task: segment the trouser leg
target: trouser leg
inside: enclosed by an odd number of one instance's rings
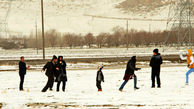
[[[52,90],[54,83],[54,78],[53,76],[53,80],[50,84],[50,88],[49,86],[50,90]]]
[[[152,87],[155,87],[155,73],[153,71],[151,76],[152,82]]]
[[[24,77],[24,75],[20,75],[20,82],[19,89],[22,90],[23,90]]]
[[[58,81],[57,84],[57,91],[59,91],[61,81]]]
[[[138,77],[134,76],[134,88],[138,87],[137,86],[137,78]]]
[[[65,93],[66,81],[63,81],[62,91],[63,90]]]
[[[46,92],[48,88],[49,88],[53,85],[54,79],[54,77],[50,76],[52,77],[48,77],[48,80],[46,85],[42,90],[42,92]]]
[[[162,86],[161,85],[160,76],[160,72],[159,72],[156,74],[157,82],[158,87]]]
[[[190,69],[186,74],[186,83],[190,82],[189,81],[189,76],[193,71],[194,73],[194,68]]]
[[[101,81],[97,81],[96,85],[98,89],[102,89],[101,86]]]
[[[125,80],[120,87],[119,90],[122,90],[128,81]]]

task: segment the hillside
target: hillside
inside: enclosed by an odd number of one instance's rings
[[[127,13],[138,14],[142,14],[147,15],[149,13],[153,14],[151,15],[158,14],[159,14],[160,9],[163,8],[164,8],[170,4],[170,1],[164,0],[126,0],[122,2],[117,5],[116,7],[121,9],[123,12]]]
[[[101,19],[84,16],[86,14],[94,15],[118,17],[127,18],[156,18],[160,19],[163,18],[167,18],[167,13],[168,9],[164,6],[168,4],[163,4],[160,6],[165,8],[159,13],[152,15],[144,15],[144,11],[140,14],[141,11],[136,13],[131,14],[126,11],[124,11],[127,6],[132,7],[130,6],[138,7],[137,3],[141,0],[125,0],[127,1],[121,0],[63,0],[65,1],[57,0],[44,0],[45,20],[45,30],[51,29],[55,29],[61,32],[71,32],[85,34],[89,32],[96,34],[103,32],[111,32],[111,29],[116,26],[120,26],[124,28],[126,27],[126,21],[120,20],[105,19]],[[15,32],[22,32],[19,34],[28,34],[35,29],[35,23],[37,20],[39,30],[41,26],[40,9],[40,1],[36,0],[12,0],[11,10],[8,19],[8,26],[10,31]],[[154,22],[134,21],[129,24],[129,28],[134,28],[140,30],[148,30],[150,23],[152,26],[153,30],[161,30],[165,29],[166,22]],[[5,17],[6,13],[5,13],[9,5],[3,5],[2,1],[5,0],[0,0],[1,3],[0,8],[0,12],[5,12],[0,15],[1,19]],[[141,4],[146,6],[150,2]],[[149,6],[146,7],[149,8]],[[158,2],[153,2],[156,3]]]

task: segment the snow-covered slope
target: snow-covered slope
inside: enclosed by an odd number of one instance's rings
[[[45,18],[45,28],[46,30],[51,29],[56,29],[61,32],[67,32],[82,33],[84,34],[90,32],[97,34],[101,32],[111,32],[111,29],[116,26],[126,27],[126,21],[121,20],[105,19],[91,18],[93,17],[84,16],[84,14],[96,15],[110,17],[134,18],[146,18],[138,15],[132,15],[124,13],[123,11],[115,7],[120,3],[124,1],[125,0],[62,0],[45,0],[44,2]],[[35,29],[35,23],[37,19],[39,29],[41,28],[40,7],[40,0],[14,0],[13,2],[12,0],[11,10],[8,19],[8,26],[10,30],[11,31],[20,32],[28,34]],[[149,25],[151,25],[151,30],[164,30],[165,28],[166,22],[159,22],[137,21],[130,21],[129,24],[129,28],[133,28],[141,30],[149,30]],[[162,8],[162,10],[160,10],[160,13],[154,16],[147,16],[147,18],[152,18],[163,19],[167,18],[167,14],[168,12],[167,8]],[[5,16],[5,14],[1,14],[0,16]],[[0,10],[2,10],[1,6]],[[7,8],[3,8],[4,10]]]

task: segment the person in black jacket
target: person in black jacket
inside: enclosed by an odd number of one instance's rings
[[[134,89],[140,89],[136,86],[137,84],[137,78],[134,72],[135,71],[142,69],[140,68],[136,68],[136,56],[132,56],[134,57],[130,57],[132,58],[128,61],[127,66],[123,80],[124,80],[124,81],[120,87],[119,89],[121,92],[128,81],[130,79],[134,78]]]
[[[26,64],[24,60],[24,59],[23,55],[22,57],[20,57],[19,67],[19,71],[20,81],[19,90],[21,91],[25,90],[23,88],[24,78],[26,74],[26,70],[30,68],[30,66],[26,67]]]
[[[98,89],[99,92],[102,91],[101,82],[104,82],[104,76],[102,70],[104,67],[99,65],[98,68],[96,79],[96,85]]]
[[[59,56],[58,59],[57,64],[57,68],[59,68],[58,72],[57,70],[58,73],[56,77],[57,85],[57,91],[58,93],[59,89],[61,82],[63,83],[62,89],[65,93],[65,88],[67,80],[66,67],[66,63],[63,59],[63,56]]]
[[[150,62],[150,66],[152,67],[151,80],[152,78],[152,88],[155,88],[155,77],[157,80],[158,88],[162,87],[161,86],[160,77],[160,67],[162,63],[162,58],[160,54],[159,52],[158,54],[159,50],[158,49],[154,49],[153,51],[153,55]]]
[[[56,65],[57,59],[58,58],[54,55],[52,60],[50,62],[46,62],[48,63],[43,67],[42,71],[43,71],[47,70],[46,71],[45,75],[49,78],[48,79],[46,86],[42,89],[42,92],[46,92],[48,88],[52,88],[54,83],[54,73],[55,73],[57,69]]]

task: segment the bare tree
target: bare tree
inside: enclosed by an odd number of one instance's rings
[[[85,35],[68,33],[61,35],[61,33],[56,31],[57,30],[52,29],[46,32],[46,36],[45,41],[46,39],[45,47],[58,47],[67,46],[71,48],[75,47],[79,47],[83,48],[84,45],[88,45],[90,49],[93,45],[97,45],[99,48],[104,47],[120,47],[127,46],[125,47],[134,46],[141,46],[160,45],[158,46],[164,45],[164,43],[169,32],[171,32],[172,37],[171,35],[167,41],[166,45],[171,46],[177,45],[178,42],[177,37],[177,31],[174,30],[170,31],[155,31],[153,32],[139,31],[132,29],[127,32],[121,27],[117,26],[112,29],[113,33],[102,33],[94,37],[92,33],[89,33]],[[17,35],[10,36],[9,38],[0,37],[0,47],[7,49],[18,48],[35,48],[36,46],[36,42],[38,40],[37,45],[38,43],[38,48],[42,48],[42,42],[41,31],[38,31],[37,38],[37,40],[35,35],[32,31],[29,36]],[[188,39],[184,39],[186,40],[181,44],[189,44]],[[194,37],[190,40],[194,41]]]
[[[65,44],[69,47],[72,48],[74,43],[74,34],[73,34],[68,33],[64,35]]]
[[[111,34],[107,34],[105,37],[105,42],[107,45],[107,47],[110,47],[114,45],[113,43],[115,42],[112,42],[113,38],[112,40],[112,35]]]
[[[105,45],[105,41],[108,34],[106,33],[100,33],[96,38],[96,44],[97,44],[100,49],[104,43]]]
[[[92,33],[88,33],[84,38],[85,42],[85,44],[89,46],[90,49],[91,47],[91,45],[95,43],[95,38]]]
[[[58,33],[55,29],[50,29],[52,30],[47,31],[45,34],[47,40],[50,46],[52,47],[56,46],[57,42],[58,35],[57,37]]]
[[[121,45],[122,42],[121,41],[122,38],[126,32],[125,32],[124,28],[117,26],[112,29],[113,33],[112,38],[113,45],[117,47],[120,45]]]
[[[74,46],[80,46],[82,48],[84,44],[84,41],[83,36],[79,35],[75,35],[74,38]]]

